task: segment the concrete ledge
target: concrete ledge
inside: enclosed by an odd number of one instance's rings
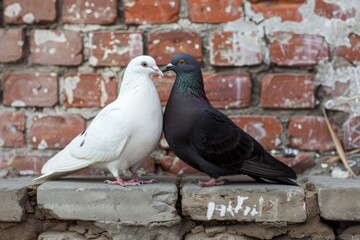
[[[109,221],[121,222],[136,225],[147,225],[153,222],[180,222],[180,217],[176,211],[175,205],[177,200],[178,191],[175,182],[161,182],[154,184],[144,185],[137,187],[123,187],[108,185],[100,182],[85,181],[70,181],[63,180],[44,183],[38,188],[37,199],[38,206],[41,211],[53,218],[67,220]]]
[[[328,220],[351,221],[360,221],[360,179],[341,179],[326,177],[313,176],[308,179],[308,183],[314,184],[316,191],[318,195],[318,203],[320,211],[320,216]]]
[[[250,222],[279,222],[300,223],[306,221],[306,208],[304,191],[301,187],[272,184],[249,183],[237,184],[232,184],[208,188],[202,188],[187,181],[181,190],[182,200],[182,212],[185,216],[189,216],[191,219],[203,221],[216,220],[232,220]]]
[[[20,222],[24,219],[25,213],[25,205],[27,198],[27,191],[26,186],[30,184],[31,180],[30,178],[13,178],[15,179],[4,180],[0,180],[0,222]]]

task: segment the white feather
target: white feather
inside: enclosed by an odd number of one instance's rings
[[[154,59],[148,56],[139,56],[130,62],[125,72],[120,92],[118,98],[113,102],[100,111],[85,131],[73,139],[64,149],[48,160],[41,170],[42,175],[33,181],[41,181],[60,177],[89,166],[95,168],[108,169],[115,177],[119,175],[119,171],[123,171],[138,164],[142,161],[155,149],[158,144],[162,130],[162,111],[159,96],[150,76],[151,73],[162,75],[155,63]],[[142,66],[145,61],[148,66]]]

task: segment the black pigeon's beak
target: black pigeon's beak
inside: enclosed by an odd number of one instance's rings
[[[168,71],[173,70],[174,65],[171,63],[170,63],[163,69],[162,70],[163,73]]]

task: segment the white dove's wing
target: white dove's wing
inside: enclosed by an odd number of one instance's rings
[[[34,180],[36,181],[66,175],[69,173],[89,166],[101,162],[112,161],[119,157],[130,138],[130,132],[127,127],[128,125],[126,117],[122,113],[120,109],[115,107],[115,104],[110,104],[101,111],[94,119],[86,130],[75,138],[61,151],[48,161],[43,167],[41,173],[46,174]]]

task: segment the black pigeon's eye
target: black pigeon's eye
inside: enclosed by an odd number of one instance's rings
[[[144,61],[140,64],[144,67],[148,67],[148,65],[146,61]]]
[[[182,60],[179,60],[179,64],[181,64],[181,65],[185,64],[185,60],[184,59],[180,59]]]

